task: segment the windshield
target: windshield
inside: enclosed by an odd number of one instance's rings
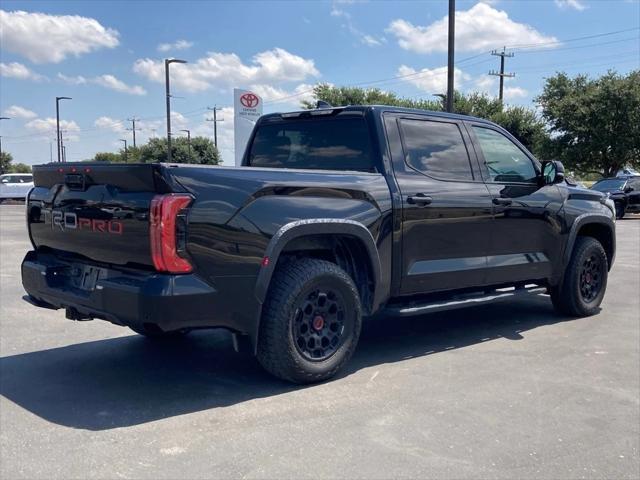
[[[324,118],[322,119],[301,119],[261,125],[256,132],[248,155],[248,165],[255,167],[305,169],[347,170],[374,172],[367,127],[363,118]]]
[[[617,180],[619,179],[608,179],[606,180],[602,180],[598,182],[591,187],[592,189],[604,192],[604,191],[621,190],[623,189],[626,182],[626,179]]]

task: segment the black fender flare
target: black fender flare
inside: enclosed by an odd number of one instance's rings
[[[271,239],[263,255],[270,260],[267,265],[262,266],[257,278],[255,290],[255,296],[260,304],[264,303],[272,277],[280,255],[283,249],[291,240],[308,235],[327,234],[352,236],[362,241],[367,251],[374,277],[375,288],[372,307],[372,311],[376,310],[381,301],[381,264],[375,241],[369,230],[363,224],[353,220],[329,218],[318,218],[293,221],[282,226]]]
[[[585,213],[575,218],[570,230],[564,251],[563,258],[563,266],[568,265],[579,230],[585,225],[590,224],[601,224],[605,225],[609,228],[612,238],[612,254],[609,267],[610,269],[615,258],[615,253],[616,233],[615,224],[612,218],[604,214],[589,213]]]

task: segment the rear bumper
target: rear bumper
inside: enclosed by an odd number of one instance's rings
[[[99,279],[79,288],[78,272],[83,273],[82,268],[90,265],[63,260],[53,255],[30,251],[22,262],[22,283],[29,296],[45,308],[66,308],[68,318],[81,319],[95,318],[107,320],[115,324],[140,327],[150,323],[164,331],[192,328],[223,327],[242,333],[250,333],[251,319],[236,315],[230,310],[224,294],[195,274],[173,275],[141,271],[140,273],[101,268]]]

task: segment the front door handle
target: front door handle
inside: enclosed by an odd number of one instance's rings
[[[512,205],[513,201],[511,198],[493,198],[492,202],[496,205],[504,206],[508,206]]]
[[[418,193],[418,194],[411,196],[408,197],[407,200],[408,203],[413,205],[424,206],[431,204],[432,200],[433,199],[429,196],[423,193]]]

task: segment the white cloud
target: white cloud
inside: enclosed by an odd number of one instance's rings
[[[133,95],[146,95],[146,91],[143,87],[135,85],[131,86],[126,84],[112,75],[101,75],[92,80],[92,82],[109,89],[115,90],[116,91]]]
[[[81,75],[75,76],[67,76],[61,73],[58,73],[57,78],[70,85],[82,85],[90,83],[123,93],[134,95],[146,95],[147,93],[143,87],[135,85],[130,86],[112,75],[106,74],[91,78],[87,78]]]
[[[475,88],[481,93],[491,93],[496,86],[497,81],[495,76],[483,75],[477,77],[474,83]]]
[[[15,61],[10,63],[0,63],[0,76],[19,79],[24,80],[30,80],[39,81],[47,78],[34,72],[24,65]]]
[[[300,84],[291,91],[265,84],[256,84],[250,86],[250,89],[261,97],[264,102],[276,103],[280,109],[285,108],[285,107],[299,109],[300,107],[300,103],[304,100],[312,101],[314,98],[312,90],[313,86],[309,84]]]
[[[17,105],[13,105],[4,110],[4,114],[12,118],[28,119],[32,119],[37,117],[36,113],[32,111]]]
[[[585,10],[588,7],[580,0],[555,0],[555,4],[562,9],[569,8],[581,11]]]
[[[482,2],[475,5],[468,11],[456,11],[456,48],[460,51],[481,51],[506,45],[557,42],[556,38],[542,34],[529,25],[516,22],[510,19],[505,11],[495,9]],[[448,21],[445,17],[425,27],[414,25],[406,20],[400,19],[392,21],[387,31],[396,36],[401,48],[419,53],[446,52],[447,47]]]
[[[381,45],[385,40],[384,38],[378,39],[371,35],[363,32],[354,25],[351,14],[344,10],[339,8],[334,5],[330,13],[331,16],[343,19],[344,23],[342,27],[348,30],[353,36],[357,38],[360,43],[372,47]]]
[[[57,73],[57,78],[66,83],[70,85],[80,85],[88,83],[86,77],[80,76],[81,75],[70,77],[72,76],[67,76],[61,73]]]
[[[0,10],[0,42],[7,51],[20,55],[35,63],[59,63],[69,55],[79,56],[101,48],[113,48],[119,45],[118,31],[103,27],[96,19],[73,15],[52,15],[35,12],[15,11],[9,12]]]
[[[199,59],[193,63],[175,65],[171,66],[171,76],[172,86],[191,92],[203,91],[213,87],[224,89],[245,85],[278,82],[288,82],[301,81],[309,77],[314,77],[319,75],[313,60],[300,57],[280,48],[276,48],[255,54],[250,65],[246,64],[235,54],[211,52],[205,57]],[[154,82],[164,83],[165,79],[164,68],[164,62],[147,58],[137,60],[133,67],[134,72]]]
[[[529,93],[526,89],[519,87],[504,87],[504,98],[507,100],[512,99],[523,98],[528,97]]]
[[[418,71],[405,65],[401,65],[397,73],[399,77],[405,77],[403,80],[417,87],[426,92],[433,93],[433,94],[446,92],[447,84],[447,67],[445,66],[431,69],[425,68]],[[465,83],[471,80],[472,77],[458,68],[454,68],[454,80],[457,90]]]
[[[185,40],[178,40],[173,43],[162,43],[158,45],[157,50],[164,53],[172,51],[183,50],[189,49],[193,46],[193,42]]]
[[[50,117],[43,119],[35,119],[25,124],[25,127],[29,129],[34,130],[38,132],[45,133],[55,132],[56,128],[56,119]],[[60,120],[60,129],[69,132],[78,132],[80,129],[75,121]]]
[[[98,128],[103,129],[110,130],[117,133],[121,133],[125,132],[126,127],[122,121],[114,119],[110,117],[106,116],[102,116],[94,121],[94,125]]]

